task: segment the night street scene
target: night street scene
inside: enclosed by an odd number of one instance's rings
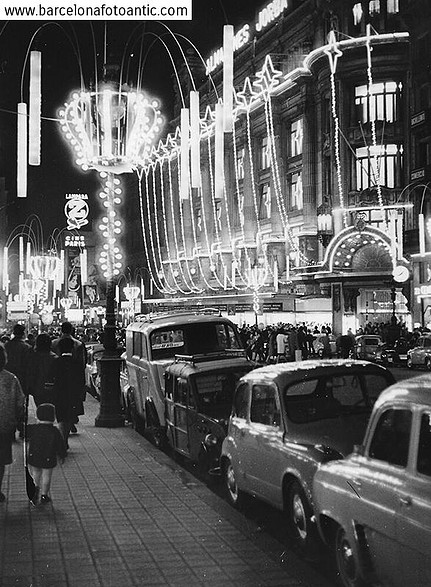
[[[431,587],[431,3],[426,0],[150,0],[65,1],[4,0],[0,10],[0,587],[282,587]]]

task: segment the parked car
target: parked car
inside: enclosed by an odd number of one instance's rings
[[[231,412],[234,390],[239,379],[257,365],[248,359],[245,351],[239,350],[235,353],[226,351],[209,359],[207,355],[177,356],[174,363],[166,368],[165,375],[166,437],[169,444],[177,453],[198,464],[201,471],[205,473],[220,474],[219,462],[222,442],[226,435],[228,418]]]
[[[388,343],[382,343],[377,347],[375,355],[375,361],[386,366],[390,365],[394,365],[398,366],[407,365],[408,354],[408,344],[407,340],[402,338],[396,341],[392,348]]]
[[[227,497],[233,505],[239,505],[245,493],[255,496],[286,512],[290,532],[301,547],[307,547],[313,533],[312,515],[313,511],[312,482],[315,472],[322,463],[345,456],[353,450],[354,444],[361,441],[374,402],[380,393],[395,381],[391,373],[384,367],[367,362],[348,359],[323,359],[271,365],[253,370],[239,381],[234,398],[232,414],[229,420],[228,433],[222,445],[221,465]]]
[[[317,523],[322,538],[334,551],[338,573],[343,585],[347,587],[369,584],[396,587],[414,586],[425,587],[431,584],[431,373],[399,382],[384,391],[375,404],[362,445],[357,446],[352,454],[345,459],[325,464],[319,469],[314,478],[313,491]]]
[[[175,356],[179,354],[193,355],[199,353],[207,355],[208,360],[222,351],[236,351],[242,348],[236,325],[227,318],[219,316],[219,312],[205,310],[201,312],[185,311],[161,313],[140,316],[136,322],[129,324],[126,330],[126,360],[130,385],[127,398],[127,405],[134,425],[139,432],[147,434],[154,444],[159,445],[164,441],[166,424],[165,417],[164,373],[167,367],[175,361]]]
[[[427,334],[419,337],[417,342],[415,346],[407,352],[407,364],[408,368],[412,369],[418,367],[423,367],[427,369],[427,370],[431,370],[431,335]]]
[[[376,361],[376,352],[378,347],[382,344],[382,338],[376,335],[361,335],[356,337],[355,345],[353,351],[353,358],[358,359],[372,361]]]

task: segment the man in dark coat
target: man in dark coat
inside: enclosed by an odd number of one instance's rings
[[[83,366],[81,361],[73,356],[73,348],[74,344],[73,339],[66,337],[59,340],[59,348],[61,355],[55,360],[53,371],[54,376],[53,395],[58,424],[66,445],[68,447],[68,439],[71,428],[78,416],[84,414],[83,402],[85,395],[85,378]]]

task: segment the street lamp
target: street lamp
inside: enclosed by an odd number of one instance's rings
[[[104,185],[99,195],[102,201],[105,214],[102,218],[99,226],[104,242],[100,257],[100,265],[106,280],[106,319],[103,337],[104,352],[100,360],[101,385],[100,390],[100,412],[95,421],[97,427],[119,427],[124,425],[124,417],[121,413],[120,367],[121,363],[116,341],[115,280],[119,276],[122,265],[122,256],[118,243],[118,238],[122,231],[122,222],[118,214],[118,206],[121,202],[122,189],[117,175],[133,172],[150,156],[151,147],[162,123],[158,102],[126,86],[104,82],[93,91],[73,92],[70,100],[59,112],[61,127],[74,155],[76,163],[85,171],[91,169],[98,171]]]

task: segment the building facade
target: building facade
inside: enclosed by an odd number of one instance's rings
[[[232,106],[230,94],[227,43],[205,59],[206,81],[199,85],[193,79],[202,80],[201,61],[194,59],[181,71],[180,84],[190,90],[178,92],[178,124],[152,152],[140,180],[140,220],[149,273],[161,307],[215,305],[239,322],[304,322],[331,323],[336,333],[372,322],[404,321],[409,327],[430,322],[431,296],[431,242],[426,228],[431,190],[430,57],[431,9],[426,1],[380,0],[358,2],[347,0],[274,0],[260,7],[253,23],[244,23],[234,31]]]

